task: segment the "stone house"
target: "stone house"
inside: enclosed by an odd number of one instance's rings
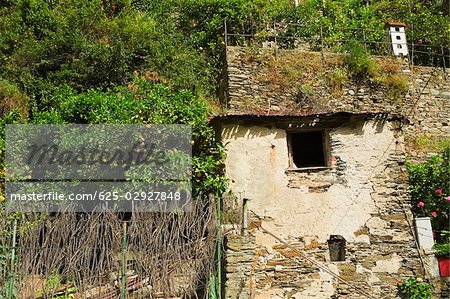
[[[450,78],[445,71],[424,67],[411,67],[398,61],[400,73],[408,79],[408,90],[393,99],[382,87],[374,87],[364,83],[346,82],[339,93],[334,94],[321,83],[314,85],[315,95],[308,99],[293,85],[264,80],[264,72],[269,72],[268,57],[275,55],[277,60],[293,53],[268,53],[263,49],[250,60],[243,48],[227,47],[228,90],[226,99],[227,111],[211,120],[227,149],[226,169],[235,210],[243,210],[240,225],[229,225],[225,231],[227,243],[226,262],[225,298],[396,298],[397,284],[404,277],[412,276],[428,278],[434,283],[437,298],[448,296],[449,279],[438,278],[434,256],[418,248],[408,198],[408,183],[405,162],[407,156],[420,160],[424,154],[413,146],[415,136],[450,137]],[[319,53],[297,52],[298,57],[320,57]],[[333,61],[332,54],[324,60]],[[324,97],[327,102],[318,104]]]

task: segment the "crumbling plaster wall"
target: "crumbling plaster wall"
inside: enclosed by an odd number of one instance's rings
[[[379,112],[402,115],[407,119],[404,128],[407,139],[413,139],[422,134],[429,134],[438,136],[442,138],[450,138],[450,70],[423,66],[412,66],[398,60],[400,71],[408,80],[409,89],[407,93],[394,98],[387,96],[386,90],[378,86],[371,86],[366,83],[349,81],[343,84],[341,96],[331,95],[331,91],[327,84],[319,79],[312,86],[316,92],[326,100],[316,107],[314,113],[319,112]],[[282,88],[278,85],[260,81],[262,76],[267,72],[267,65],[270,58],[277,57],[273,50],[261,49],[259,53],[253,53],[256,59],[247,59],[246,48],[238,47],[227,47],[227,71],[228,81],[227,106],[228,113],[288,114],[303,113],[312,107],[305,106],[304,101],[298,102],[297,89],[293,86],[286,88]],[[294,54],[305,59],[321,56],[319,52],[309,52],[277,50],[278,57],[282,57],[286,53]],[[406,147],[407,152],[420,158],[423,153],[419,153],[414,148]],[[324,60],[325,65],[335,54],[325,53]]]
[[[323,262],[331,271],[376,293],[379,298],[395,298],[397,279],[402,275],[410,275],[421,270],[412,235],[406,219],[411,217],[405,196],[406,184],[403,167],[404,159],[397,123],[374,120],[352,122],[327,130],[330,138],[330,169],[307,171],[289,171],[287,137],[285,129],[266,126],[249,126],[238,124],[224,124],[221,136],[227,148],[226,170],[231,182],[231,188],[238,198],[249,198],[249,209],[258,215],[262,226],[301,251],[310,254],[318,261]],[[252,279],[256,298],[329,298],[334,295],[356,299],[355,294],[344,285],[340,285],[326,272],[308,263],[289,248],[280,244],[276,239],[257,229],[252,232],[256,239],[257,249],[255,253]],[[331,234],[342,235],[347,241],[347,258],[345,262],[330,263],[326,241]]]
[[[273,218],[268,224],[286,237],[290,235],[299,236],[316,236],[319,242],[325,242],[331,234],[339,234],[351,242],[364,239],[354,234],[371,218],[371,214],[378,212],[375,201],[371,196],[373,185],[369,182],[371,177],[383,171],[387,158],[384,151],[395,151],[394,133],[389,122],[381,125],[372,120],[329,130],[332,164],[330,169],[319,171],[288,171],[288,148],[286,130],[259,126],[248,127],[229,125],[224,126],[222,137],[227,149],[226,169],[227,175],[232,179],[231,188],[238,197],[250,199],[250,206],[258,215]],[[310,192],[311,188],[323,187],[323,192]]]
[[[385,141],[396,134],[390,123],[375,131],[368,122],[359,126],[363,131],[346,126],[331,131],[332,168],[318,172],[285,172],[288,163],[286,134],[283,129],[264,126],[243,126],[231,122],[222,130],[228,149],[227,173],[233,180],[231,187],[241,197],[249,197],[252,210],[265,217],[258,222],[283,237],[292,245],[324,262],[343,277],[375,292],[377,298],[394,297],[397,276],[422,275],[421,262],[410,231],[411,217],[407,191],[407,173],[404,165],[406,153],[408,159],[419,161],[427,159],[431,153],[429,148],[417,148],[417,141],[433,142],[425,140],[430,136],[440,141],[450,138],[450,71],[437,68],[410,65],[398,60],[402,74],[408,78],[409,92],[396,98],[388,97],[385,90],[359,82],[345,82],[341,96],[330,96],[330,88],[318,80],[311,85],[326,100],[311,108],[298,101],[295,88],[283,87],[261,81],[267,70],[267,49],[261,50],[262,58],[250,59],[243,48],[227,46],[227,73],[228,79],[227,112],[231,114],[294,115],[329,112],[382,113],[403,117],[401,128],[404,138],[395,139],[394,143],[387,146]],[[253,256],[246,252],[246,260],[254,260],[251,276],[260,298],[329,298],[332,292],[336,296],[355,298],[345,286],[322,276],[322,271],[296,257],[296,254],[259,230],[255,230],[257,248]],[[323,241],[331,232],[342,235],[349,239],[347,263],[327,263],[327,246]],[[433,278],[434,292],[447,299],[450,280]],[[425,264],[435,263],[433,254],[423,256]],[[300,52],[295,55],[306,55],[303,60],[321,53]],[[384,146],[387,151],[383,155],[378,166],[373,168]],[[427,266],[429,278],[435,276],[437,269],[435,264],[432,270]],[[331,224],[344,216],[344,221],[335,227]],[[335,54],[325,54],[325,64]],[[278,55],[283,56],[283,50],[277,50]]]

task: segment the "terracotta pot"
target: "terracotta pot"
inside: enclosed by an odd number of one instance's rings
[[[450,257],[446,256],[440,256],[436,257],[438,258],[440,272],[440,276],[443,277],[450,277]]]

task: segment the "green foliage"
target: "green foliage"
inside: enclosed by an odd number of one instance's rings
[[[5,197],[5,187],[4,183],[5,183],[4,177],[5,173],[5,128],[7,124],[17,124],[23,122],[24,120],[19,110],[14,109],[1,117],[0,118],[0,207],[2,207],[4,203]],[[5,232],[1,232],[3,236]]]
[[[7,247],[0,245],[0,265],[3,269],[6,265],[7,261],[9,261],[11,253],[10,252]]]
[[[436,244],[434,245],[435,253],[438,256],[444,256],[449,257],[450,255],[450,243],[445,243],[443,244]]]
[[[295,35],[310,38],[313,45],[317,45],[322,27],[325,45],[331,47],[342,44],[354,38],[369,42],[372,50],[377,48],[379,44],[373,43],[385,41],[384,20],[403,21],[410,25],[407,31],[409,41],[429,44],[436,52],[441,44],[446,44],[450,31],[450,21],[444,15],[448,8],[445,1],[431,2],[391,1],[387,0],[375,1],[368,6],[361,0],[306,0],[295,9],[291,0],[205,0],[201,1],[185,0],[155,0],[79,1],[11,0],[0,3],[0,76],[15,84],[32,100],[36,99],[38,106],[40,98],[60,85],[68,85],[79,90],[94,88],[104,89],[129,82],[131,71],[157,71],[175,88],[194,89],[196,93],[209,93],[215,88],[222,73],[224,53],[224,24],[226,20],[229,33],[264,34],[273,30],[273,23],[280,22],[278,32],[280,45],[292,46],[293,41],[281,38],[286,35]],[[403,82],[390,78],[389,83],[396,91]],[[364,72],[371,67],[366,60],[357,70]],[[288,25],[299,22],[302,26]],[[357,28],[366,28],[363,32]]]
[[[186,42],[181,32],[175,28],[174,23],[166,23],[162,27],[159,19],[151,13],[143,13],[125,4],[115,6],[114,12],[102,1],[66,1],[20,0],[10,7],[0,9],[0,30],[8,32],[0,38],[0,74],[18,84],[39,99],[43,92],[61,84],[66,84],[79,90],[110,87],[117,84],[122,84],[129,80],[129,74],[135,70],[143,70],[157,71],[168,80],[170,85],[176,88],[198,89],[206,92],[210,90],[209,70],[203,54],[199,53]]]
[[[334,95],[338,96],[342,95],[342,89],[345,83],[348,81],[349,77],[347,69],[343,67],[336,67],[332,69],[332,70],[328,75],[329,83],[331,88]]]
[[[387,59],[383,62],[383,66],[377,61],[372,58],[362,44],[355,40],[351,40],[348,45],[347,53],[344,59],[345,64],[346,64],[350,74],[353,79],[359,81],[364,81],[375,86],[385,87],[387,96],[392,99],[399,99],[401,95],[407,92],[409,87],[407,77],[401,74],[400,74],[397,63],[393,63]]]
[[[28,98],[18,87],[18,86],[6,80],[0,78],[0,116],[1,116],[15,109],[19,110],[23,116],[26,116],[28,112]]]
[[[247,0],[205,0],[201,1],[191,0],[175,0],[172,9],[177,12],[175,20],[193,47],[199,49],[209,57],[210,66],[214,72],[218,84],[224,63],[224,48],[225,42],[224,38],[225,22],[226,21],[228,33],[239,34],[255,34],[260,33],[273,24],[274,16],[279,11],[293,5],[289,0],[256,0],[251,1]],[[241,40],[242,38],[235,37],[235,39]]]
[[[449,14],[448,1],[416,1],[402,0],[393,2],[385,0],[377,0],[379,1],[374,1],[372,9],[379,12],[380,16],[384,16],[388,19],[395,21],[401,21],[409,24],[409,29],[407,32],[409,42],[421,42],[428,45],[443,45],[448,44],[448,38],[450,31],[448,14]]]
[[[388,75],[384,78],[384,83],[387,89],[387,95],[391,98],[399,98],[402,94],[407,92],[409,88],[408,83],[408,78],[400,74],[391,74],[393,75]]]
[[[354,79],[364,80],[368,78],[369,80],[375,78],[378,74],[380,67],[371,57],[361,44],[355,40],[351,40],[348,45],[348,53],[345,57],[344,61],[347,65]]]
[[[434,156],[428,161],[424,163],[416,165],[408,163],[410,190],[413,212],[416,215],[431,217],[433,230],[437,231],[436,236],[437,242],[442,242],[443,237],[440,231],[450,231],[449,213],[450,209],[450,147],[444,150],[441,155]]]
[[[189,91],[184,90],[176,92],[171,91],[167,86],[160,84],[155,84],[143,78],[137,77],[134,82],[126,87],[119,87],[106,91],[95,89],[80,93],[67,86],[60,87],[51,98],[42,100],[47,103],[45,109],[33,111],[33,122],[38,123],[66,123],[99,124],[103,123],[116,124],[192,124],[193,134],[193,157],[192,161],[193,173],[192,183],[195,195],[205,195],[209,193],[220,195],[226,188],[226,180],[223,174],[224,149],[216,138],[214,131],[207,123],[207,104]]]
[[[409,299],[430,299],[432,294],[431,289],[431,285],[423,281],[419,278],[417,279],[413,277],[409,277],[403,282],[398,284],[398,288],[399,294],[402,298]]]

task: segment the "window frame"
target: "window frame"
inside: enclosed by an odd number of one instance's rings
[[[292,171],[315,170],[322,170],[330,168],[330,162],[331,152],[329,136],[329,130],[325,129],[302,129],[300,130],[296,129],[291,130],[286,130],[287,141],[288,151],[288,167],[287,171]],[[305,133],[309,132],[322,132],[322,146],[323,150],[324,166],[315,166],[297,167],[294,162],[293,156],[292,141],[292,134],[301,133]]]

